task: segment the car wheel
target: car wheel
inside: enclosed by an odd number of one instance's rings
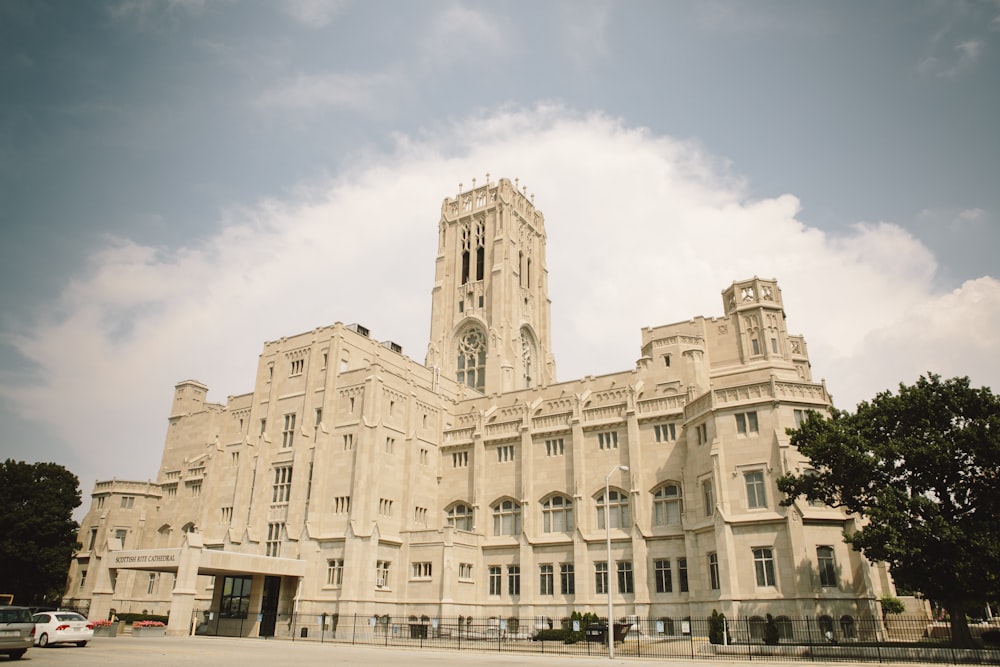
[[[76,646],[81,647],[81,648],[86,646],[87,645],[87,641],[78,641],[80,642],[76,642]]]
[[[43,633],[38,640],[38,646],[43,648],[49,645],[48,634]]]
[[[10,660],[17,660],[21,658],[25,653],[27,649],[18,649],[20,650],[15,650],[8,653]]]

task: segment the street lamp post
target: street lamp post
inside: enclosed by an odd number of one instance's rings
[[[611,588],[611,571],[612,557],[611,546],[609,493],[610,489],[610,477],[617,471],[629,472],[629,467],[625,465],[617,465],[606,475],[604,500],[607,556],[606,575],[606,587],[608,611],[607,624],[607,641],[610,660],[614,658],[613,614],[613,602]]]

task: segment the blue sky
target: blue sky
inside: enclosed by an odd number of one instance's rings
[[[61,462],[79,475],[86,494],[95,479],[155,477],[174,383],[192,377],[208,384],[212,401],[249,391],[262,342],[339,321],[362,322],[421,361],[426,347],[440,200],[487,178],[519,178],[546,216],[555,352],[560,380],[630,368],[638,355],[641,327],[722,313],[720,292],[732,281],[755,275],[779,278],[791,330],[808,340],[815,373],[844,408],[929,370],[1000,388],[1000,130],[1000,2],[426,2],[122,0],[102,2],[7,0],[0,4],[0,278],[0,457]]]

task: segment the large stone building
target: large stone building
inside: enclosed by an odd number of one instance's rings
[[[264,344],[252,391],[219,404],[207,402],[208,387],[192,380],[177,384],[156,482],[102,481],[96,484],[71,570],[66,603],[89,607],[92,618],[117,610],[170,613],[170,632],[188,633],[192,619],[238,620],[242,634],[275,634],[274,614],[396,616],[562,619],[573,610],[603,612],[610,586],[618,615],[658,619],[700,618],[717,609],[728,614],[870,616],[876,599],[892,589],[884,568],[870,564],[842,542],[855,521],[840,510],[801,501],[782,508],[776,477],[808,468],[785,434],[810,410],[828,412],[832,401],[823,383],[813,381],[805,339],[789,332],[777,282],[756,277],[732,284],[722,292],[723,315],[644,329],[636,367],[611,374],[557,383],[551,339],[543,215],[505,178],[444,199],[440,216],[430,339],[424,364],[359,325],[334,324]]]

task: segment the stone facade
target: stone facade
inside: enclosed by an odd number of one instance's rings
[[[287,613],[562,619],[572,611],[605,612],[609,583],[618,615],[660,618],[706,617],[715,608],[729,615],[875,615],[874,600],[893,589],[883,566],[871,565],[842,542],[856,521],[839,510],[800,501],[782,508],[775,478],[809,467],[785,435],[810,410],[827,413],[832,402],[824,384],[813,381],[805,340],[788,332],[778,283],[754,277],[722,291],[723,315],[644,329],[636,367],[612,374],[557,383],[551,340],[543,216],[517,186],[504,178],[443,200],[429,342],[424,364],[404,355],[396,343],[378,340],[363,326],[338,323],[264,344],[252,392],[216,404],[207,401],[208,388],[193,380],[177,384],[156,482],[97,482],[79,539],[84,548],[74,557],[66,603],[107,610],[171,613],[171,632],[179,634],[205,611],[233,617],[233,606]]]

